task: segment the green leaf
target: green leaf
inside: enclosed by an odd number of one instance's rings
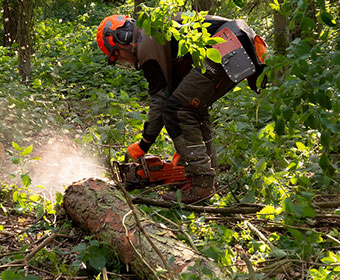
[[[330,161],[327,155],[325,153],[321,155],[319,162],[320,167],[325,171],[326,169],[327,171],[328,166],[330,165]]]
[[[21,151],[23,148],[18,145],[17,143],[13,142],[12,143],[13,148],[17,151]]]
[[[297,242],[300,242],[305,240],[305,237],[299,230],[295,229],[288,229],[288,230]]]
[[[311,48],[310,45],[305,42],[301,41],[294,49],[294,53],[296,56],[297,57],[301,59],[305,59],[309,57],[310,57]]]
[[[122,90],[120,92],[120,99],[121,99],[123,103],[128,103],[129,101],[129,96],[126,91]]]
[[[19,164],[21,160],[20,159],[20,158],[12,156],[11,158],[10,156],[10,160],[15,164]]]
[[[315,209],[309,206],[304,206],[303,209],[303,217],[309,217],[313,218],[316,216],[316,212]]]
[[[180,190],[178,190],[176,191],[177,201],[179,203],[181,203],[182,195]]]
[[[336,263],[337,261],[336,256],[333,252],[329,251],[328,252],[328,256],[321,259],[322,262],[327,264]]]
[[[336,24],[335,20],[334,20],[332,15],[327,12],[322,12],[320,16],[323,22],[327,25],[331,27],[335,27],[336,25]]]
[[[241,8],[245,6],[246,5],[246,1],[244,0],[234,0],[235,5]]]
[[[287,256],[287,254],[284,250],[276,248],[275,247],[273,251],[272,249],[272,255],[273,253],[276,257],[280,258],[283,258]]]
[[[280,5],[278,1],[279,0],[273,0],[273,3],[269,3],[269,5],[272,9],[276,11],[280,11]]]
[[[304,17],[301,22],[301,26],[303,30],[307,30],[306,31],[314,29],[316,27],[315,23],[312,19],[308,17]]]
[[[89,264],[95,269],[99,272],[104,268],[107,262],[105,256],[101,255],[94,255],[96,256],[91,256],[90,261],[89,259]]]
[[[213,48],[208,48],[207,51],[207,57],[211,60],[216,63],[221,63],[221,55],[219,51]]]
[[[338,65],[340,65],[340,52],[338,51],[339,52],[335,52],[332,56],[332,62]]]
[[[328,109],[329,111],[332,107],[332,104],[330,99],[323,91],[319,90],[318,90],[315,95],[317,101],[322,107]]]
[[[168,260],[168,266],[172,266],[175,260],[175,257],[172,255]]]
[[[286,107],[286,108],[282,110],[283,117],[284,117],[286,121],[292,120],[291,119],[293,115],[293,111],[290,107]]]
[[[225,39],[224,39],[220,37],[211,37],[206,41],[206,45],[214,45],[219,44],[225,42]]]
[[[277,119],[275,122],[275,126],[274,130],[279,136],[284,135],[285,129],[285,123],[283,119],[281,118]]]
[[[12,195],[12,198],[14,202],[17,202],[19,198],[19,194],[18,191],[14,191]]]
[[[142,27],[148,36],[149,36],[153,35],[151,33],[151,22],[148,20],[144,20],[142,24]]]
[[[307,147],[301,142],[296,142],[296,145],[299,151],[304,152],[308,151],[307,150]]]
[[[20,155],[25,156],[29,155],[33,150],[33,145],[31,145],[27,147],[21,152],[20,151]]]
[[[338,77],[337,77],[335,82],[338,89],[340,92],[340,76]]]
[[[321,143],[324,147],[328,147],[330,143],[330,134],[329,130],[325,129],[324,129],[321,134]]]
[[[217,261],[219,256],[218,252],[215,247],[211,246],[208,249],[204,250],[203,250],[206,256],[208,256],[210,258],[215,259],[213,260]]]
[[[35,202],[39,201],[40,197],[39,195],[32,195],[28,197],[30,198],[29,199]]]
[[[29,187],[32,181],[29,175],[27,174],[29,173],[24,173],[26,174],[22,174],[21,177],[22,183],[23,183],[25,187]]]

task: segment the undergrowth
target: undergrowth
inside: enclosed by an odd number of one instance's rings
[[[185,232],[177,235],[182,241],[195,246],[201,253],[217,262],[233,280],[248,277],[256,279],[340,279],[339,204],[328,208],[320,207],[330,201],[339,202],[339,88],[339,52],[336,46],[339,42],[334,30],[325,28],[325,35],[313,46],[306,40],[295,40],[287,57],[273,56],[268,59],[267,75],[274,80],[274,72],[286,68],[288,74],[281,80],[271,84],[260,94],[255,94],[243,82],[214,104],[211,113],[216,135],[215,140],[219,161],[219,183],[228,187],[224,192],[217,194],[204,205],[226,207],[241,203],[254,203],[263,205],[262,210],[255,214],[225,216],[221,215],[201,215],[176,209],[166,210],[155,207],[140,206],[157,221],[173,226],[166,218],[181,226]],[[94,39],[98,22],[110,11],[131,13],[131,2],[125,5],[119,8],[98,3],[88,4],[71,13],[60,14],[40,7],[36,12],[34,28],[35,53],[32,58],[33,80],[30,86],[21,84],[17,68],[16,46],[9,48],[0,47],[0,116],[1,120],[0,139],[10,153],[11,160],[18,167],[14,175],[21,180],[16,186],[2,181],[0,191],[0,245],[1,279],[35,279],[82,276],[99,279],[105,267],[111,277],[130,277],[117,255],[109,246],[88,236],[69,221],[62,208],[62,194],[58,193],[54,202],[30,190],[31,179],[25,168],[25,162],[38,159],[31,158],[32,144],[41,131],[48,129],[76,135],[75,142],[93,145],[98,148],[97,152],[106,158],[110,155],[121,162],[127,145],[139,140],[148,111],[147,83],[140,72],[120,67],[105,66],[105,57],[97,47]],[[171,141],[164,129],[149,153],[170,157],[174,151]],[[12,262],[24,260],[36,246],[54,234],[54,238],[23,265],[5,266]],[[195,279],[193,275],[183,274],[181,279]],[[334,42],[334,47],[325,45],[328,39]]]

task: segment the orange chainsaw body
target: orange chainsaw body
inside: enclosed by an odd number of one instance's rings
[[[148,155],[143,157],[137,162],[117,163],[122,183],[123,181],[126,185],[134,187],[134,188],[143,187],[151,185],[163,184],[178,183],[182,183],[186,181],[184,166],[180,166],[174,165],[171,161],[163,160],[160,157],[152,155]]]

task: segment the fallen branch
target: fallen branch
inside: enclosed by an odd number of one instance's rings
[[[36,254],[49,243],[55,239],[58,235],[59,234],[55,233],[53,234],[47,238],[33,250],[26,256],[22,259],[13,261],[7,264],[3,265],[0,266],[0,270],[3,269],[10,267],[17,266],[26,265],[30,259],[34,257],[35,253]]]
[[[257,229],[253,224],[248,221],[245,221],[244,223],[251,231],[257,235],[259,239],[263,241],[264,243],[268,245],[271,250],[274,250],[275,248],[273,244],[264,236],[264,234]]]
[[[140,197],[134,197],[131,201],[135,204],[143,204],[152,206],[156,206],[164,208],[180,208],[187,211],[191,211],[197,213],[207,213],[222,214],[226,215],[231,214],[247,214],[256,213],[262,209],[265,205],[257,204],[237,204],[233,206],[220,208],[208,206],[199,206],[187,204],[179,204],[174,202],[157,200]]]
[[[323,208],[321,209],[328,208],[335,208],[340,207],[340,200],[336,200],[336,201],[319,202],[315,202],[313,203],[314,207]]]

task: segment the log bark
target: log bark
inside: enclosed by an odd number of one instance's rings
[[[118,253],[122,261],[141,279],[158,279],[155,273],[157,267],[163,267],[159,255],[155,252],[145,236],[137,225],[133,216],[126,200],[121,192],[114,186],[101,180],[90,178],[74,183],[67,188],[64,197],[64,207],[68,216],[86,230],[87,230],[97,238],[111,244]],[[210,270],[213,276],[217,279],[229,279],[222,271],[220,267],[212,260],[201,255],[179,240],[176,237],[170,230],[156,223],[142,211],[135,207],[136,213],[140,222],[169,265],[172,275],[164,275],[158,278],[170,278],[177,279],[179,274],[190,270],[190,273],[197,275],[201,280],[206,278],[202,272],[203,268]]]

